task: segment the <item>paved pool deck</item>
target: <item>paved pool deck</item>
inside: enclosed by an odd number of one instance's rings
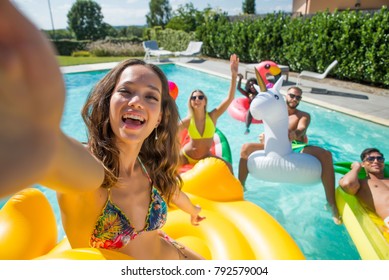
[[[330,78],[326,78],[322,80],[302,79],[300,86],[303,90],[303,101],[309,103],[353,116],[388,127],[389,127],[389,90],[380,88],[367,86],[356,83],[342,81]],[[188,60],[188,58],[173,58],[159,63],[175,63],[181,66],[190,68],[227,78],[230,78],[230,72],[229,61],[217,59],[208,59],[197,58],[193,60]],[[61,67],[62,73],[69,73],[110,69],[115,66],[117,62],[112,63],[106,63]],[[285,94],[288,88],[296,84],[298,73],[290,72],[288,82],[284,82],[280,93]],[[241,63],[239,69],[239,73],[245,74],[246,64]],[[152,60],[152,63],[158,63]]]

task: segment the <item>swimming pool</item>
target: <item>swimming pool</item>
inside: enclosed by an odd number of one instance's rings
[[[278,220],[297,242],[307,259],[328,259],[332,260],[353,259],[360,259],[359,255],[344,226],[336,226],[332,221],[330,212],[325,210],[325,198],[323,188],[321,184],[309,186],[298,186],[272,183],[256,180],[249,176],[246,185],[245,198],[257,204]],[[358,160],[360,151],[369,146],[377,146],[384,154],[389,155],[389,148],[384,145],[389,137],[389,128],[355,118],[329,110],[301,102],[300,109],[310,112],[312,119],[308,132],[310,143],[324,147],[333,153],[334,161],[343,161]],[[160,65],[167,77],[178,85],[179,91],[177,102],[182,118],[187,114],[187,101],[189,93],[197,88],[201,89],[207,94],[209,101],[208,109],[214,109],[227,94],[229,86],[229,80],[176,65]],[[93,86],[107,71],[88,72],[64,75],[67,88],[67,96],[63,118],[61,126],[67,134],[81,141],[86,141],[86,136],[80,111],[88,93]],[[237,121],[226,113],[218,120],[218,127],[228,138],[232,152],[234,173],[238,175],[238,164],[241,145],[246,142],[257,141],[258,134],[263,131],[262,125],[252,125],[250,135],[244,135],[245,124]],[[47,189],[43,189],[56,211],[60,234],[59,239],[63,238],[63,230],[61,225],[59,211],[54,192]],[[237,91],[236,97],[242,97]],[[337,174],[336,181],[341,177]]]

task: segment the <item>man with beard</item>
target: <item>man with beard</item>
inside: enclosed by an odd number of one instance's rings
[[[317,146],[306,145],[298,152],[309,154],[315,157],[320,161],[322,168],[322,172],[321,177],[325,192],[326,198],[331,209],[333,219],[336,224],[341,224],[342,221],[335,203],[335,177],[332,156],[331,152]],[[306,134],[310,121],[310,115],[306,112],[297,109],[298,106],[302,98],[302,90],[298,87],[293,86],[287,90],[286,99],[286,104],[288,108],[289,122],[289,139],[298,143],[304,143],[306,139]],[[247,143],[242,146],[239,165],[239,173],[238,177],[242,185],[244,186],[248,175],[247,160],[250,154],[255,151],[264,149],[264,134],[259,135],[259,143]]]
[[[385,176],[384,172],[385,164],[385,159],[383,154],[376,148],[368,148],[361,152],[360,158],[362,162],[353,162],[351,166],[351,170],[343,177],[339,180],[339,184],[346,193],[357,196],[360,201],[372,211],[376,212],[383,220],[387,228],[386,231],[389,232],[389,178]],[[367,175],[366,178],[359,179],[358,174],[363,167]]]

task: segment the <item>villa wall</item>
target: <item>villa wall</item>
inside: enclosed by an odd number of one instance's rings
[[[329,0],[325,1],[311,0],[293,0],[293,4],[292,9],[293,14],[298,14],[302,15],[309,14],[313,14],[320,11],[325,11],[327,8],[331,12],[335,12],[335,9],[341,10],[350,9],[356,9],[359,2],[359,10],[365,10],[380,9],[383,5],[388,5],[389,0]]]

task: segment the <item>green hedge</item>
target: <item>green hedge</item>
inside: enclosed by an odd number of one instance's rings
[[[144,39],[147,40],[155,40],[158,42],[158,46],[163,49],[175,52],[176,51],[182,51],[186,49],[190,41],[196,41],[196,34],[193,32],[188,33],[184,31],[180,30],[174,30],[169,28],[163,29],[160,27],[155,27],[153,28],[148,28],[145,30]]]
[[[267,16],[231,22],[226,16],[218,15],[208,19],[197,31],[197,38],[204,42],[203,53],[208,56],[228,59],[231,53],[238,53],[242,62],[253,63],[265,60],[272,60],[280,64],[289,65],[291,71],[299,72],[306,70],[321,72],[336,58],[339,62],[338,66],[329,75],[340,79],[376,85],[389,88],[389,15],[387,6],[380,10],[374,13],[366,13],[359,11],[345,11],[332,13],[326,12],[321,12],[309,17],[303,17],[291,18],[288,14],[278,13],[268,14]]]
[[[85,50],[87,46],[91,41],[86,40],[82,41],[72,40],[55,40],[57,41],[52,41],[57,51],[58,55],[67,56],[71,56],[73,52]]]

